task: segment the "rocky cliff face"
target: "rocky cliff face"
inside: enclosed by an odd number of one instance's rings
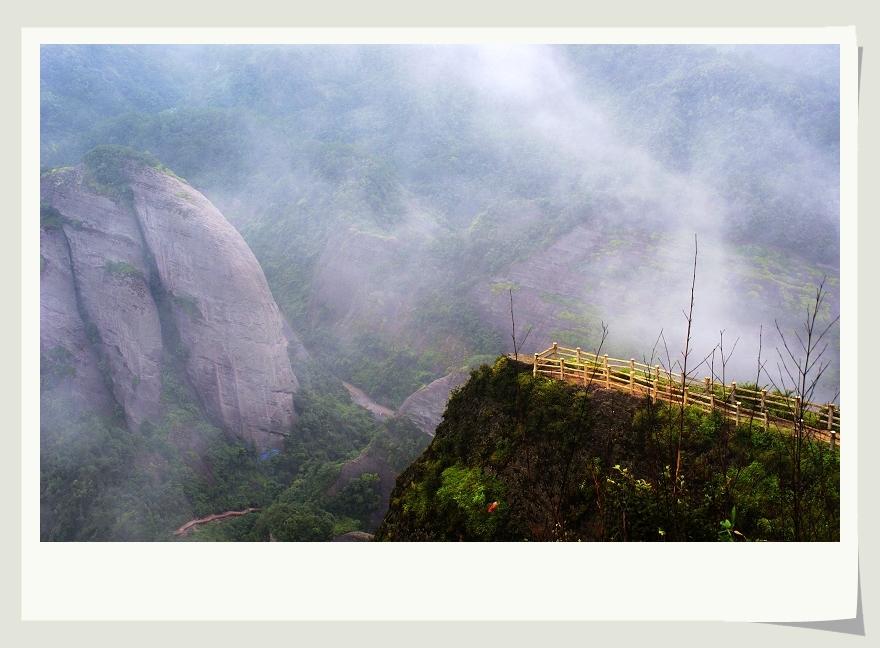
[[[68,241],[59,226],[41,228],[41,391],[54,401],[66,396],[64,405],[72,410],[92,410],[106,414],[112,411],[113,399],[102,374],[98,352],[89,339],[87,329],[79,310],[75,285],[73,280]]]
[[[70,390],[93,408],[113,403],[121,408],[132,430],[160,414],[163,364],[170,355],[183,361],[186,376],[207,414],[217,425],[258,448],[278,447],[295,420],[292,399],[298,385],[289,360],[283,320],[269,290],[261,268],[243,239],[203,195],[159,166],[115,151],[97,152],[78,167],[45,174],[42,180],[41,351],[67,363],[55,373],[66,379],[44,387]]]
[[[469,374],[465,372],[453,372],[434,381],[415,392],[404,401],[398,411],[399,415],[408,419],[428,435],[433,436],[435,431],[441,420],[451,393],[455,389],[467,381]]]

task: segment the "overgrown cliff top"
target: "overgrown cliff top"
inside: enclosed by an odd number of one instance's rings
[[[789,539],[792,533],[789,507],[792,485],[788,482],[787,437],[748,421],[737,427],[718,417],[685,410],[681,478],[673,496],[671,470],[679,424],[679,409],[617,391],[571,385],[531,375],[530,366],[501,357],[493,366],[482,366],[452,397],[431,446],[398,478],[388,513],[376,535],[377,540],[635,540]],[[839,538],[837,510],[838,454],[819,443],[809,445],[806,480],[802,499],[813,539]]]

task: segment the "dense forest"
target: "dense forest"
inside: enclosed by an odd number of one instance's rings
[[[212,540],[327,540],[354,531],[376,531],[395,479],[432,441],[403,413],[409,399],[445,376],[465,375],[511,349],[509,297],[516,299],[516,321],[526,354],[559,343],[595,349],[610,322],[606,349],[617,357],[646,356],[661,331],[678,340],[690,279],[693,234],[701,241],[694,324],[694,356],[704,357],[724,339],[726,380],[752,380],[759,338],[767,350],[781,345],[773,322],[784,332],[798,328],[815,286],[824,279],[828,292],[820,316],[830,322],[839,311],[839,98],[836,47],[588,46],[43,46],[41,50],[41,172],[44,185],[59,193],[76,177],[95,205],[105,197],[126,213],[136,207],[138,186],[113,171],[133,159],[170,177],[165,201],[182,214],[205,198],[235,228],[254,255],[283,321],[296,388],[291,390],[295,420],[276,447],[257,447],[230,432],[193,381],[195,353],[180,341],[191,330],[211,329],[204,297],[159,276],[175,269],[153,253],[136,262],[113,254],[99,263],[96,282],[145,292],[157,309],[155,369],[126,378],[125,392],[155,391],[146,424],[120,404],[82,409],[67,397],[82,345],[111,348],[97,316],[84,317],[86,342],[41,347],[41,536],[49,540],[166,540],[188,519],[256,506],[261,511],[198,528],[186,538]],[[699,539],[715,539],[719,520],[727,519],[750,538],[788,539],[783,486],[753,506],[727,490],[700,514]],[[93,226],[47,202],[41,211],[41,234],[76,257]],[[834,401],[838,388],[838,331],[829,330],[829,364],[815,397]],[[618,448],[592,456],[635,471],[645,469],[651,453],[626,459]],[[119,394],[118,368],[99,357],[94,368]],[[354,402],[348,384],[393,416],[377,416]],[[751,452],[742,434],[732,433],[730,453]],[[41,249],[41,277],[47,281],[56,265]],[[740,470],[772,459],[738,456]],[[756,527],[764,504],[769,527]],[[605,539],[624,539],[609,526]]]

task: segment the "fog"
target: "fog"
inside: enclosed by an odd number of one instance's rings
[[[590,275],[582,276],[583,291],[567,295],[586,303],[602,304],[602,318],[610,325],[609,353],[646,353],[661,329],[676,361],[684,341],[686,321],[682,312],[688,305],[695,233],[699,241],[694,317],[695,350],[689,366],[711,353],[725,331],[728,351],[739,340],[726,377],[755,380],[759,334],[763,327],[763,355],[775,381],[781,384],[774,350],[780,343],[773,324],[777,318],[790,339],[806,313],[785,311],[778,302],[760,303],[745,298],[736,285],[750,259],[730,246],[725,224],[751,207],[723,195],[736,172],[757,179],[769,187],[769,200],[789,205],[790,222],[781,224],[784,228],[813,227],[830,248],[822,271],[834,276],[835,240],[822,232],[838,232],[838,150],[799,135],[782,112],[757,104],[754,97],[737,97],[749,110],[748,129],[722,121],[713,124],[712,113],[693,117],[702,123],[691,145],[692,164],[666,164],[653,147],[633,144],[625,116],[608,109],[615,103],[599,86],[583,82],[557,47],[487,46],[464,50],[437,48],[408,59],[407,71],[421,88],[461,84],[475,97],[476,127],[485,132],[506,134],[488,142],[502,159],[516,150],[543,151],[537,172],[555,178],[550,194],[564,197],[567,187],[576,186],[609,198],[605,205],[584,219],[583,234],[589,238],[591,230],[629,232],[649,230],[664,235],[664,248],[646,252],[664,256],[663,281],[659,291],[654,268],[639,258],[645,251],[628,247],[618,251],[622,259],[629,259],[636,268],[619,278],[607,273],[598,288]],[[765,51],[752,47],[743,64],[736,48],[725,48],[724,67],[744,67],[743,74],[772,75],[768,65],[785,71],[777,80],[784,84],[790,76],[815,74],[812,63],[822,52],[825,62],[834,61],[835,51],[814,47],[799,68],[791,48],[775,47]],[[836,315],[836,295],[832,294],[826,315]],[[823,384],[822,395],[833,395],[834,385]],[[824,78],[830,92],[836,85],[834,77]],[[590,272],[603,274],[603,267],[590,266]],[[548,346],[549,339],[535,342],[536,348]],[[761,232],[755,232],[754,243],[762,242]],[[540,326],[541,321],[527,321],[523,324]]]
[[[647,357],[662,329],[674,360],[683,344],[696,234],[699,243],[694,312],[694,359],[707,355],[725,330],[725,340],[741,339],[727,372],[739,380],[754,379],[759,328],[763,326],[765,354],[776,380],[774,319],[788,333],[800,324],[810,293],[825,274],[829,276],[826,319],[838,313],[839,164],[836,47],[821,46],[488,46],[134,47],[155,91],[152,107],[123,96],[119,108],[95,118],[90,133],[68,149],[65,164],[92,145],[109,140],[149,150],[207,194],[246,237],[263,266],[279,304],[306,340],[324,340],[340,354],[365,332],[410,348],[414,354],[440,349],[435,374],[475,353],[499,353],[509,335],[508,293],[490,287],[512,284],[522,330],[533,327],[528,350],[544,348],[561,332],[586,348],[596,344],[599,319],[611,327],[605,350],[615,356]],[[426,326],[420,314],[428,295],[454,310],[464,306],[496,334],[496,344],[469,344],[464,333]],[[231,121],[234,141],[166,126],[173,116],[215,110]],[[132,112],[159,117],[135,136],[131,128],[106,125]],[[825,399],[836,393],[836,341],[832,366],[820,391]],[[100,65],[121,71],[110,48],[101,51]],[[282,276],[276,272],[286,261],[300,269]],[[565,302],[566,320],[546,294]]]
[[[819,330],[839,314],[839,90],[836,46],[414,46],[44,46],[41,50],[41,166],[50,184],[61,166],[76,166],[98,145],[121,145],[152,157],[206,196],[241,234],[259,262],[272,294],[260,303],[283,316],[291,368],[301,389],[291,398],[297,414],[281,449],[248,448],[211,413],[185,366],[189,351],[176,341],[164,292],[155,296],[153,277],[138,289],[161,302],[156,371],[113,374],[95,324],[84,315],[73,270],[75,249],[61,245],[89,216],[41,209],[41,310],[56,325],[41,329],[41,538],[54,540],[165,539],[189,518],[248,507],[267,507],[257,522],[243,518],[213,539],[266,540],[293,519],[305,532],[286,539],[328,539],[354,529],[375,529],[397,475],[418,456],[430,438],[397,417],[378,421],[351,401],[343,380],[390,413],[426,384],[513,351],[511,316],[515,319],[519,350],[528,354],[558,343],[596,351],[607,324],[602,353],[680,370],[695,271],[690,369],[697,380],[709,374],[713,348],[716,377],[722,377],[719,343],[723,330],[726,381],[755,382],[762,331],[762,386],[786,387],[777,323],[794,349],[817,285],[826,281]],[[129,298],[122,282],[146,279],[124,256],[125,236],[94,230],[95,249],[86,251],[97,291]],[[116,393],[138,389],[142,378],[152,380],[151,413],[137,430],[130,429]],[[835,400],[839,385],[837,326],[828,332],[827,369],[812,400]],[[382,479],[356,479],[348,501],[330,487],[342,467],[355,465]],[[125,189],[89,185],[84,172],[85,205],[124,198]],[[247,406],[237,387],[223,407]],[[235,312],[216,292],[211,291],[215,310]],[[107,326],[126,325],[111,302]],[[198,304],[199,284],[192,281],[185,304]],[[154,198],[178,205],[189,190]],[[171,245],[179,253],[198,243],[181,237]],[[432,396],[443,408],[450,383]],[[284,362],[284,338],[271,341]],[[129,334],[124,343],[136,350],[141,341]]]

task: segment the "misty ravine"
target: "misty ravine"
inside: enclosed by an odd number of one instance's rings
[[[837,46],[543,45],[187,46],[43,45],[40,58],[41,540],[319,541],[375,535],[377,539],[834,539],[838,514],[836,453],[810,436],[826,410],[839,417],[839,87]],[[704,395],[737,410],[736,393],[769,394],[748,420],[639,401],[639,393],[609,395],[593,383],[559,384],[529,368],[529,360],[555,343],[656,368],[680,385],[710,380]],[[807,313],[821,337],[802,376],[796,347]],[[774,437],[761,421],[805,418]]]

